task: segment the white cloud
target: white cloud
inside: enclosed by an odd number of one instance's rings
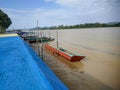
[[[39,25],[42,26],[49,26],[53,25],[66,24],[64,23],[68,24],[67,23],[70,18],[72,18],[69,11],[63,9],[59,9],[55,10],[57,9],[50,10],[38,8],[31,10],[22,10],[12,9],[2,8],[2,10],[6,12],[10,17],[12,19],[13,25],[12,23],[11,28],[15,27],[18,28],[23,28],[24,26],[29,27],[35,27],[36,25],[36,21],[39,20]]]
[[[75,8],[88,7],[93,4],[94,1],[97,1],[95,0],[45,0],[43,1],[49,2],[53,2],[60,5],[71,8]]]
[[[119,16],[119,12],[115,10],[114,10],[117,4],[118,6],[118,3],[115,3],[115,1],[111,0],[113,2],[107,2],[107,0],[100,0],[102,1],[94,0],[60,0],[44,0],[47,2],[52,2],[60,5],[65,7],[57,9],[56,8],[50,9],[37,8],[28,10],[22,10],[6,8],[2,8],[2,10],[6,12],[11,18],[13,22],[13,25],[12,23],[11,28],[23,28],[25,26],[27,28],[31,28],[36,26],[36,21],[39,20],[39,26],[45,26],[58,25],[65,24],[63,25],[76,24],[90,22],[102,22],[115,21],[120,20]],[[118,8],[117,10],[119,10]],[[113,3],[114,2],[114,5]]]
[[[46,2],[51,2],[55,0],[53,0],[43,0]]]
[[[74,6],[80,4],[80,0],[56,0],[55,2],[62,5],[67,6]]]

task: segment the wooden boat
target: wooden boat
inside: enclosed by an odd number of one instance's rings
[[[55,53],[65,58],[70,61],[74,62],[75,61],[79,61],[83,59],[84,57],[85,59],[85,56],[73,54],[69,52],[68,52],[64,49],[60,49],[58,50],[54,48],[47,44],[45,44],[45,48],[53,52],[53,55]]]
[[[42,37],[42,39],[37,37],[29,37],[28,39],[28,36],[25,40],[29,41],[31,43],[39,42],[43,41],[41,42],[47,42],[55,40],[53,39],[55,38],[46,37]]]
[[[45,42],[53,41],[55,39],[53,38],[44,36],[43,38],[42,36],[42,40],[40,36],[39,38],[38,35],[37,35],[33,32],[21,32],[17,34],[24,39],[25,41],[26,39],[29,43],[42,42],[40,41]]]
[[[16,33],[25,40],[32,38],[37,38],[39,36],[34,32],[18,32],[20,33]]]

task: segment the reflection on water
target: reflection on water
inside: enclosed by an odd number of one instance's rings
[[[97,28],[79,29],[59,30],[58,31],[59,43],[59,47],[65,48],[68,50],[72,52],[81,54],[85,55],[87,60],[83,60],[81,61],[83,68],[84,72],[85,72],[89,75],[93,77],[104,84],[112,88],[120,89],[120,69],[119,71],[120,65],[119,67],[120,63],[120,28],[118,27],[114,28]],[[45,33],[44,34],[48,36],[50,35],[52,37],[56,38],[56,31],[54,30],[47,30],[43,32]],[[50,44],[56,47],[56,41],[52,42]]]

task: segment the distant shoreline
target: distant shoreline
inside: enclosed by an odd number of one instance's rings
[[[63,29],[39,29],[42,30],[67,30],[80,29],[90,29],[95,28],[93,29],[97,28],[95,29],[100,28],[120,28],[120,27],[94,27],[88,28],[90,27],[86,28],[75,28]]]
[[[26,30],[56,30],[56,29],[60,30],[64,30],[67,29],[65,30],[74,29],[82,29],[95,28],[110,28],[114,27],[112,28],[116,27],[120,27],[120,22],[116,23],[90,23],[82,24],[72,25],[66,26],[68,25],[61,25],[57,26],[45,27],[38,27],[27,29],[13,29],[12,31]],[[12,30],[7,30],[10,31]]]
[[[36,27],[29,30],[44,30],[42,29],[47,30],[61,29],[74,29],[87,28],[100,28],[104,27],[102,28],[107,27],[120,27],[120,22],[115,22],[117,23],[113,22],[115,23],[87,23],[83,24],[71,25],[67,26],[69,25],[61,25],[57,26],[45,27]]]

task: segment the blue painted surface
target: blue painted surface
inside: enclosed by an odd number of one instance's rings
[[[5,37],[0,38],[0,90],[68,90],[68,89],[56,76],[51,70],[36,54],[29,46],[28,44],[21,40],[21,38],[17,36],[13,36],[15,37]]]

